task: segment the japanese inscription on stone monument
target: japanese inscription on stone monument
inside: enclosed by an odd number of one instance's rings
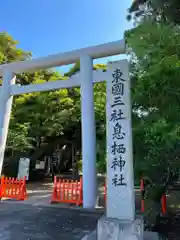
[[[126,150],[123,141],[126,134],[125,133],[122,125],[122,121],[125,120],[125,119],[122,107],[122,106],[126,104],[123,102],[124,90],[124,82],[122,70],[120,68],[116,68],[113,72],[112,75],[113,79],[112,80],[112,91],[113,101],[111,106],[112,110],[110,119],[113,123],[113,142],[111,147],[111,151],[114,156],[111,165],[112,170],[114,170],[114,176],[112,179],[112,185],[116,187],[121,186],[126,186],[125,177],[124,179],[123,169],[126,163],[124,159],[124,154]]]
[[[120,61],[108,64],[108,73],[109,78],[107,82],[107,187],[108,191],[107,206],[107,214],[110,217],[116,217],[122,219],[132,219],[134,210],[132,202],[134,199],[133,169],[132,154],[131,112],[130,95],[130,86],[128,70],[128,63],[125,59]],[[130,204],[131,202],[131,206],[127,206],[129,201]],[[129,209],[124,210],[126,207]]]

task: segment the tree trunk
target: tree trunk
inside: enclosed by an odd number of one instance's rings
[[[148,186],[147,190],[146,188],[145,191],[145,211],[144,216],[146,221],[147,220],[149,226],[153,226],[156,224],[156,220],[161,214],[161,198],[165,191],[164,187],[162,186]]]

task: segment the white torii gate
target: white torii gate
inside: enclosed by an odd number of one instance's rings
[[[106,236],[112,235],[112,239],[142,239],[142,228],[143,224],[141,220],[135,220],[134,193],[134,184],[132,154],[132,140],[131,117],[130,88],[128,64],[127,59],[107,64],[107,73],[101,70],[93,71],[93,59],[116,55],[125,53],[125,44],[124,40],[118,41],[68,52],[30,60],[5,64],[0,66],[0,76],[3,76],[2,86],[0,89],[0,174],[2,169],[7,137],[13,98],[13,96],[26,93],[47,91],[64,88],[68,88],[80,86],[81,90],[81,105],[82,139],[83,180],[83,208],[94,208],[96,203],[97,184],[96,175],[96,140],[95,125],[93,83],[106,81],[107,95],[107,102],[106,106],[107,118],[107,211],[106,219],[101,219],[98,224],[98,239],[110,239]],[[16,78],[15,74],[30,71],[34,71],[45,68],[50,68],[77,62],[80,59],[80,73],[76,74],[67,80],[60,80],[39,84],[31,84],[24,86],[15,83]],[[115,222],[110,219],[118,219]],[[135,234],[140,238],[134,238]],[[111,233],[112,227],[115,229]]]
[[[0,66],[0,76],[3,76],[3,81],[1,89],[0,102],[0,172],[1,174],[8,131],[11,110],[13,98],[14,95],[17,95],[27,93],[43,91],[48,91],[56,89],[80,86],[81,90],[81,102],[82,136],[82,147],[83,169],[84,182],[83,186],[84,206],[86,208],[92,208],[95,206],[96,196],[96,149],[95,124],[93,90],[93,84],[92,79],[96,79],[95,82],[104,81],[106,78],[106,74],[101,71],[101,73],[91,71],[93,68],[93,59],[125,53],[125,44],[123,40],[114,42],[100,45],[63,53],[48,56],[36,59],[5,64]],[[71,79],[62,81],[62,80],[40,84],[33,84],[22,86],[15,84],[15,74],[25,72],[38,70],[39,69],[55,67],[67,64],[71,64],[76,62],[80,59],[80,76],[75,74]]]

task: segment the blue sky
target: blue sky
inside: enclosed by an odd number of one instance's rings
[[[121,39],[125,30],[132,27],[132,23],[129,23],[126,19],[127,9],[131,4],[132,0],[53,0],[5,0],[0,3],[1,14],[0,19],[0,31],[6,31],[19,41],[19,47],[32,52],[34,58],[60,52],[63,52],[71,50],[104,43]],[[107,59],[95,60],[95,63],[105,63]],[[59,70],[64,72],[68,70],[69,66],[63,67]],[[108,60],[117,59],[117,57],[111,59],[108,57]]]

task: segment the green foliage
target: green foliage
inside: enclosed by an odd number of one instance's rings
[[[68,72],[64,74],[64,76],[69,77],[70,77],[78,72],[79,72],[80,66],[80,61],[79,61],[75,64],[74,65]]]
[[[74,101],[69,97],[68,90],[65,89],[52,92],[36,93],[26,94],[16,98],[13,110],[14,119],[12,120],[12,125],[9,127],[13,126],[13,121],[17,122],[22,125],[22,124],[26,124],[26,126],[29,126],[28,134],[34,139],[34,142],[37,138],[44,137],[45,139],[49,136],[56,136],[64,134],[63,129],[67,127],[70,123],[72,124],[73,115],[76,110],[74,108]]]
[[[13,39],[8,33],[4,32],[0,33],[0,64],[3,64],[15,61],[21,61],[27,59],[31,57],[31,53],[30,52],[26,52],[21,49],[17,48],[17,46],[18,42]]]
[[[158,108],[161,114],[165,113],[165,117],[170,117],[167,111],[169,112],[173,111],[173,119],[176,111],[176,115],[180,113],[175,110],[173,106],[178,106],[180,90],[179,91],[180,84],[178,80],[180,76],[179,60],[180,52],[179,46],[180,44],[180,30],[170,25],[163,25],[155,24],[151,22],[146,22],[133,29],[126,33],[128,43],[136,57],[133,61],[134,66],[135,64],[134,73],[139,76],[135,79],[136,88],[135,86],[133,93],[134,94],[133,99],[135,103],[142,106],[146,111],[150,108]]]
[[[99,172],[105,172],[106,170],[106,116],[106,108],[105,110],[106,104],[106,87],[105,83],[102,83],[98,84],[94,84],[94,93],[95,109],[96,125],[97,145],[97,167]],[[76,99],[75,104],[77,105],[78,103],[79,118],[80,116],[80,91],[79,89],[75,89],[72,91],[71,89],[71,96],[75,97],[76,95]],[[64,75],[70,77],[73,75],[80,71],[80,62],[78,62],[69,70],[70,71]],[[97,70],[102,69],[102,71],[106,71],[106,65],[102,64],[97,64],[93,66],[93,70]]]
[[[95,106],[96,126],[97,146],[97,165],[98,171],[104,173],[106,170],[106,87],[105,83],[99,83],[94,85],[94,96]]]
[[[21,124],[17,123],[15,123],[11,128],[8,134],[8,139],[6,147],[6,151],[7,151],[11,152],[12,156],[14,153],[21,152],[23,152],[27,150],[25,149],[30,149],[34,147],[31,144],[31,142],[32,138],[28,136],[28,134],[29,126],[25,123]]]
[[[160,207],[160,200],[162,195],[172,183],[180,177],[180,132],[179,121],[180,113],[179,109],[180,97],[179,83],[180,73],[179,67],[180,63],[180,28],[179,30],[180,18],[179,14],[180,6],[179,0],[134,0],[128,12],[128,19],[134,19],[135,27],[125,33],[126,40],[129,46],[129,54],[131,54],[132,89],[133,105],[133,123],[134,145],[134,157],[135,175],[137,180],[142,174],[152,183],[146,189],[146,207],[145,216],[146,214],[150,225],[155,223],[157,215],[159,215]]]
[[[79,72],[80,68],[80,61],[79,61],[75,64],[74,65],[68,72],[63,75],[66,77],[70,77],[78,72]],[[93,70],[103,69],[101,70],[106,71],[106,65],[104,64],[97,64],[93,66]]]
[[[150,21],[144,21],[135,28],[129,31],[127,31],[125,35],[130,48],[131,60],[132,81],[133,111],[133,121],[135,168],[136,175],[138,178],[142,171],[153,180],[155,184],[164,184],[166,183],[171,184],[172,181],[168,181],[169,175],[171,172],[176,173],[180,166],[180,155],[178,150],[180,141],[180,133],[179,122],[180,114],[179,110],[180,82],[179,83],[180,73],[179,65],[180,55],[179,49],[180,43],[180,33],[179,28],[170,24],[157,23]]]
[[[128,19],[131,19],[133,15],[137,21],[137,19],[150,19],[155,21],[155,22],[159,21],[166,22],[172,22],[176,24],[180,24],[180,18],[179,14],[180,8],[180,1],[178,0],[134,0],[132,3],[132,4],[129,9],[129,12]]]

